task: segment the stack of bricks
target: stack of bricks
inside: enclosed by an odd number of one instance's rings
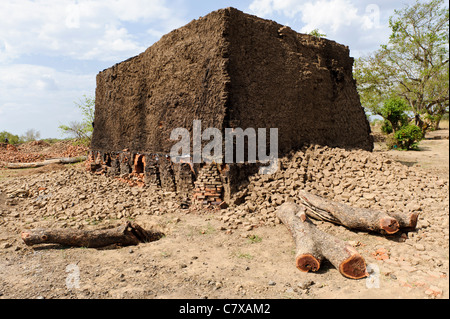
[[[159,156],[157,155],[147,155],[145,158],[145,181],[148,185],[157,187],[161,186],[159,167],[158,164],[159,160]]]
[[[174,166],[171,160],[168,156],[161,156],[158,161],[159,165],[159,171],[160,175],[159,176],[162,188],[167,191],[176,192],[176,185],[174,177],[174,173],[173,166]]]
[[[210,164],[212,165],[207,165],[202,168],[195,183],[194,196],[194,201],[201,204],[206,206],[213,205],[219,205],[222,203],[222,199],[223,187],[219,171],[216,164]]]
[[[184,195],[189,195],[189,198],[193,191],[194,185],[194,173],[193,169],[189,163],[182,163],[180,164],[175,166],[174,168],[175,178],[177,193]]]

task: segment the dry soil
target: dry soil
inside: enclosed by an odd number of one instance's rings
[[[273,176],[257,176],[238,194],[245,202],[222,210],[181,209],[176,195],[149,188],[131,188],[114,179],[90,174],[80,165],[57,166],[21,171],[0,170],[0,299],[31,298],[85,299],[139,298],[162,299],[226,299],[230,298],[283,299],[367,298],[394,299],[449,298],[449,268],[448,139],[422,141],[420,152],[353,152],[337,149],[311,147],[282,160],[280,172]],[[340,226],[316,222],[318,227],[350,243],[361,253],[372,270],[369,279],[350,280],[343,277],[331,264],[325,263],[319,273],[301,273],[295,268],[294,244],[289,232],[275,217],[276,207],[290,197],[295,198],[297,189],[305,189],[322,196],[358,207],[369,207],[386,211],[420,211],[418,230],[411,232],[401,232],[392,236],[352,231]],[[21,232],[26,229],[49,228],[99,229],[115,226],[132,219],[146,229],[156,229],[166,234],[161,240],[132,247],[109,247],[105,249],[70,248],[51,245],[28,247],[21,240]]]

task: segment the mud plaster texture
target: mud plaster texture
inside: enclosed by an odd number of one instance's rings
[[[143,53],[100,73],[97,78],[95,126],[92,144],[92,150],[113,152],[125,149],[135,152],[168,154],[176,141],[169,140],[172,130],[179,127],[188,129],[192,135],[194,120],[202,120],[202,128],[216,128],[224,132],[226,128],[279,128],[279,156],[306,144],[313,143],[335,147],[373,150],[373,139],[370,133],[370,128],[360,103],[352,75],[353,59],[349,55],[349,48],[335,42],[298,33],[275,22],[258,18],[231,8],[216,11],[166,35]]]

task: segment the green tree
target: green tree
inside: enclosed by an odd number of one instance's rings
[[[20,137],[17,135],[15,135],[6,131],[2,131],[4,132],[0,132],[0,143],[4,143],[7,138],[8,142],[8,143],[14,145],[20,143]]]
[[[377,51],[370,55],[360,58],[355,61],[354,76],[357,82],[357,86],[361,101],[362,104],[366,111],[375,115],[381,115],[384,101],[396,96],[395,91],[395,84],[391,80],[389,74],[390,70],[385,64],[385,52]]]
[[[392,32],[388,44],[382,45],[381,49],[366,57],[360,58],[355,65],[355,76],[363,105],[370,111],[376,114],[383,101],[393,96],[400,96],[406,101],[414,115],[416,125],[420,127],[424,134],[428,128],[425,118],[436,120],[434,116],[444,112],[448,112],[448,70],[449,66],[448,47],[449,10],[443,0],[432,0],[425,3],[417,2],[411,6],[407,6],[401,10],[396,10],[394,16],[390,18],[389,24]]]
[[[94,98],[83,95],[83,97],[79,102],[75,102],[75,105],[80,109],[82,116],[82,121],[80,122],[74,121],[69,123],[69,125],[60,125],[59,128],[64,135],[68,135],[78,140],[84,144],[89,144],[91,140],[93,130],[93,126],[95,115],[95,100]]]
[[[378,115],[382,116],[385,121],[384,125],[383,125],[382,129],[385,133],[389,134],[393,132],[396,132],[404,126],[408,124],[409,119],[406,113],[408,109],[408,105],[403,99],[396,97],[387,100],[383,103],[383,107],[378,111],[380,111]]]
[[[35,141],[40,139],[40,132],[34,129],[30,129],[26,131],[25,134],[20,137],[20,141],[25,143]]]

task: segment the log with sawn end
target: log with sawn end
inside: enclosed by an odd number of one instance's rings
[[[305,206],[307,215],[312,218],[317,220],[326,221],[352,229],[356,230],[373,231],[383,233],[390,235],[398,232],[400,228],[399,220],[385,213],[374,210],[363,208],[356,208],[340,203],[335,202],[309,193],[304,191],[299,191],[299,197],[301,204]]]
[[[361,279],[368,276],[365,260],[355,249],[343,241],[318,229],[306,216],[304,207],[291,202],[287,202],[277,209],[277,216],[289,230],[296,244],[296,264],[298,269],[304,272],[312,271],[314,272],[320,269],[321,262],[326,259],[339,270],[342,275],[351,279]]]

